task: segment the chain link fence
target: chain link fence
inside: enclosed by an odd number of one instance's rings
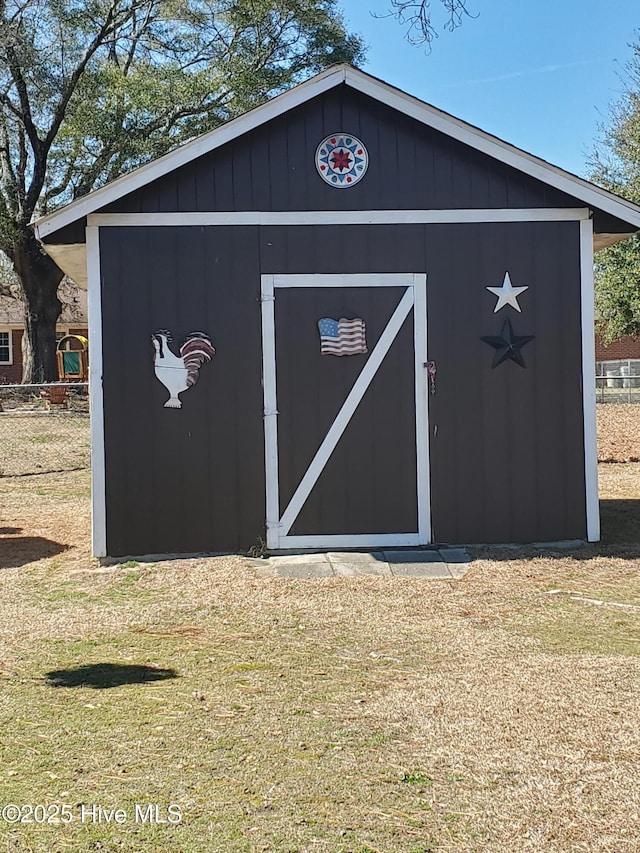
[[[615,360],[596,362],[596,396],[597,402],[625,403],[640,403],[640,360],[633,359]]]
[[[0,385],[0,478],[86,469],[90,468],[90,436],[88,383],[52,383],[32,385]],[[640,360],[599,361],[596,366],[596,400],[602,403],[640,403]]]
[[[36,385],[0,385],[0,477],[8,477],[76,470],[90,467],[90,439],[88,383],[51,383]]]

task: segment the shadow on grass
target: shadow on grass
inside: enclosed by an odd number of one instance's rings
[[[547,557],[562,559],[569,557],[578,560],[588,560],[600,556],[614,556],[620,559],[631,560],[640,559],[640,499],[607,499],[600,502],[601,540],[595,543],[580,542],[554,543],[542,543],[538,545],[489,545],[470,548],[475,558],[480,557],[495,561],[524,559],[542,554]]]
[[[52,557],[67,550],[69,546],[43,537],[35,536],[12,536],[2,541],[0,552],[0,569],[18,568],[41,559]]]
[[[106,689],[131,684],[143,683],[176,678],[178,673],[172,668],[164,669],[146,665],[136,665],[105,663],[96,663],[72,668],[56,670],[46,673],[45,678],[47,685],[54,687],[88,687],[96,689]]]
[[[640,555],[640,499],[626,499],[618,500],[600,500],[600,507],[602,538],[602,544],[621,544],[630,545],[637,544],[637,550]]]

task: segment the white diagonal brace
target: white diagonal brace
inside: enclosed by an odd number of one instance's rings
[[[337,444],[399,331],[413,304],[414,298],[414,287],[408,287],[356,381],[288,505],[280,521],[280,536],[286,536],[290,530]]]

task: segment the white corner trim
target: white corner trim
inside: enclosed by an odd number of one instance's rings
[[[263,374],[265,465],[266,497],[266,532],[267,548],[274,549],[279,547],[280,528],[278,457],[277,406],[275,343],[274,275],[261,275]]]
[[[588,208],[475,209],[450,209],[422,210],[396,209],[325,211],[248,211],[143,213],[121,214],[93,214],[88,217],[88,224],[101,227],[194,226],[313,225],[442,224],[556,221],[586,220],[591,215]]]
[[[593,252],[593,225],[591,220],[580,222],[581,313],[582,341],[582,375],[583,397],[585,475],[587,536],[589,542],[600,541],[600,526],[597,459],[595,352]]]
[[[377,372],[384,358],[397,335],[413,304],[413,287],[408,287],[377,343],[364,365],[353,386],[293,495],[280,521],[281,536],[286,536],[293,525],[308,497],[350,421],[356,409]]]
[[[87,255],[88,303],[89,337],[91,341],[91,353],[89,373],[91,447],[92,505],[92,550],[95,557],[107,557],[106,534],[106,500],[104,422],[102,338],[100,252],[99,237],[99,229],[95,227],[86,227]]]
[[[227,143],[342,83],[436,130],[582,201],[589,206],[596,207],[640,229],[640,211],[639,207],[483,131],[379,80],[347,65],[340,65],[330,69],[274,98],[265,104],[182,146],[60,209],[33,222],[36,236],[40,239],[146,185],[168,173]]]

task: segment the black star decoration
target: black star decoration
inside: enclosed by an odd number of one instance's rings
[[[507,360],[511,360],[524,368],[526,367],[521,351],[522,347],[534,338],[532,335],[522,336],[515,335],[512,327],[511,320],[507,319],[504,323],[501,331],[500,336],[483,336],[481,339],[496,350],[492,364],[492,369],[496,367]]]

